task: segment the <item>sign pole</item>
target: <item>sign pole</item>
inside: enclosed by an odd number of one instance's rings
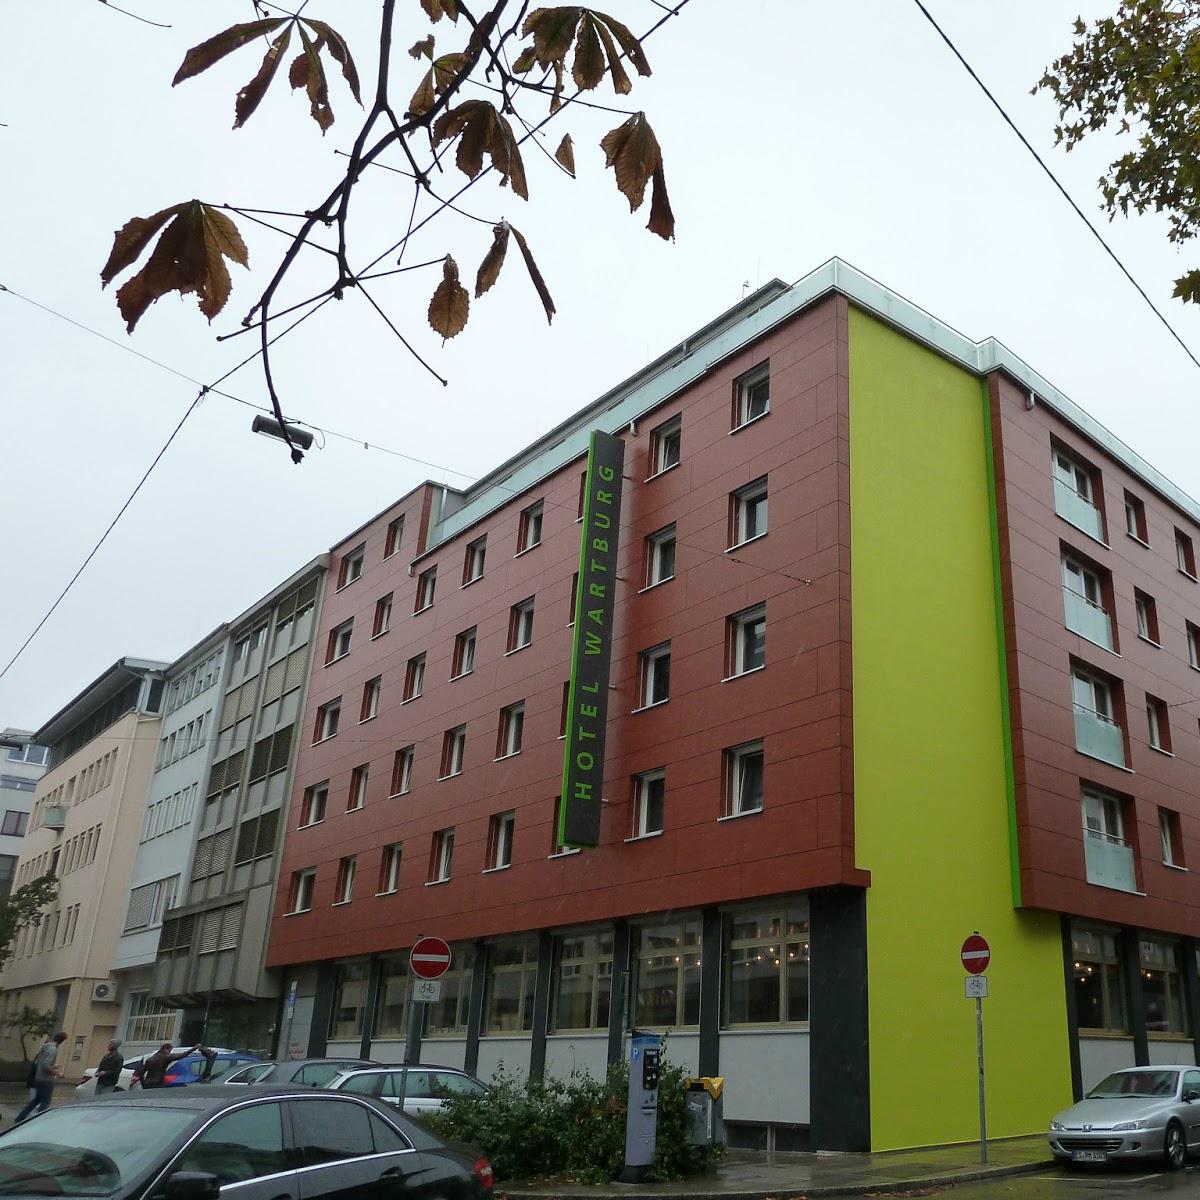
[[[987,1164],[986,1102],[985,1097],[985,1070],[982,999],[979,995],[975,997],[976,1017],[978,1075],[978,1089],[980,1136],[980,1164]]]

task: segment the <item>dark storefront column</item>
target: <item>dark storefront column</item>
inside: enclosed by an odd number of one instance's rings
[[[482,939],[476,941],[474,947],[474,960],[469,1001],[467,1032],[464,1065],[464,1069],[468,1074],[475,1075],[478,1066],[479,1044],[482,1031],[485,999],[489,950],[488,943]]]
[[[371,955],[369,960],[368,983],[364,1007],[363,1022],[363,1030],[360,1045],[360,1059],[370,1059],[374,1026],[382,974],[382,961],[378,955]]]
[[[1200,1064],[1200,978],[1197,973],[1197,939],[1185,937],[1182,940],[1180,952],[1184,958],[1180,965],[1184,983],[1186,1012],[1189,1026],[1192,1036],[1196,1061]]]
[[[623,1060],[625,1032],[629,1025],[631,950],[631,932],[627,920],[619,919],[613,923],[613,969],[611,987],[607,1055],[609,1067]]]
[[[1082,1100],[1083,1092],[1079,1037],[1077,997],[1075,987],[1073,934],[1071,918],[1064,915],[1061,919],[1061,930],[1067,1025],[1067,1033],[1073,1097],[1075,1101]]]
[[[722,963],[722,919],[720,911],[714,907],[702,910],[702,936],[698,1064],[699,1076],[718,1076],[720,1072],[721,969]]]
[[[1135,1065],[1149,1065],[1149,1054],[1144,999],[1141,985],[1139,941],[1139,931],[1135,928],[1123,928],[1118,938],[1125,982],[1129,1025],[1134,1041]]]
[[[308,1057],[320,1058],[326,1056],[328,1033],[333,1009],[337,972],[336,964],[329,960],[318,964],[316,989],[314,997],[307,1053]]]
[[[810,1143],[812,1149],[858,1152],[870,1150],[870,1111],[866,891],[842,887],[810,893]]]
[[[551,985],[553,968],[553,939],[549,932],[543,931],[538,934],[538,951],[532,1021],[529,1073],[530,1081],[540,1081],[544,1078]]]

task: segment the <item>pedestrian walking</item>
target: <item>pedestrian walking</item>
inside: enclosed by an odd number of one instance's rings
[[[163,1087],[167,1069],[171,1063],[195,1053],[201,1049],[200,1043],[178,1052],[173,1052],[171,1043],[167,1042],[162,1044],[159,1050],[145,1059],[140,1074],[140,1083],[143,1088],[156,1088]]]
[[[110,1040],[107,1045],[107,1051],[100,1061],[97,1068],[95,1094],[100,1095],[112,1093],[116,1090],[124,1064],[124,1058],[120,1052],[121,1040]]]
[[[55,1080],[63,1075],[63,1071],[56,1064],[58,1049],[67,1038],[67,1033],[59,1031],[45,1041],[31,1064],[30,1081],[32,1093],[28,1102],[15,1119],[15,1123],[20,1123],[36,1113],[44,1112],[51,1105]]]

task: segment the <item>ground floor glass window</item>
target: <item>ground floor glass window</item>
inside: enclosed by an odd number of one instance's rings
[[[337,964],[334,997],[329,1036],[331,1040],[361,1039],[363,1031],[369,969],[367,961],[360,961]]]
[[[554,999],[552,1026],[554,1031],[608,1029],[613,967],[613,934],[609,932],[567,934],[556,940]]]
[[[1172,940],[1143,937],[1139,939],[1140,983],[1148,1032],[1187,1034],[1189,1029],[1184,991],[1179,944]]]
[[[1082,1030],[1104,1030],[1114,1032],[1128,1032],[1123,973],[1120,959],[1117,933],[1094,927],[1075,925],[1072,932],[1073,959],[1072,964],[1078,1027]]]
[[[537,967],[537,943],[534,938],[496,942],[491,948],[489,955],[487,989],[486,1031],[490,1034],[530,1031],[532,1027],[533,1006]]]
[[[699,1025],[701,950],[701,921],[697,917],[638,927],[634,932],[635,970],[633,1018],[635,1026],[679,1028]]]
[[[803,1023],[809,1020],[810,939],[807,901],[800,900],[787,905],[726,914],[725,921],[724,1022],[727,1026]]]
[[[430,1037],[465,1035],[467,1029],[475,955],[473,945],[467,944],[451,947],[451,967],[441,978],[441,995],[437,1002],[424,1005],[426,1012],[425,1035]]]

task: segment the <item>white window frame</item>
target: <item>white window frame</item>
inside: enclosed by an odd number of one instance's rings
[[[1096,572],[1069,554],[1062,557],[1063,586],[1074,594],[1082,598],[1095,607],[1105,611],[1102,582],[1100,577]]]
[[[403,535],[405,522],[405,515],[400,515],[388,523],[385,534],[385,547],[383,559],[389,558],[398,552]]]
[[[350,585],[362,576],[365,559],[365,544],[361,544],[355,549],[343,556],[339,576],[338,590]]]
[[[328,802],[329,788],[328,780],[318,784],[312,785],[305,789],[302,800],[300,828],[306,828],[323,823]],[[319,813],[316,817],[312,816],[315,811]],[[319,795],[319,803],[316,802]]]
[[[1091,469],[1080,460],[1061,448],[1055,446],[1053,454],[1053,469],[1056,476],[1064,485],[1070,488],[1083,500],[1095,507],[1093,475]]]
[[[1162,861],[1164,865],[1181,868],[1182,864],[1176,862],[1175,858],[1171,825],[1172,812],[1160,806],[1158,810],[1160,841],[1162,856]]]
[[[355,811],[364,807],[367,794],[369,779],[369,764],[363,764],[352,769],[350,789],[348,794],[346,812]]]
[[[672,524],[649,535],[646,539],[646,575],[645,588],[651,588],[675,578],[676,570],[676,558],[678,547],[676,524]],[[664,570],[664,559],[668,545],[670,549],[670,572]]]
[[[515,809],[493,815],[490,822],[489,834],[487,871],[496,871],[506,869],[512,865],[512,854],[515,829]]]
[[[1072,672],[1072,694],[1075,707],[1104,719],[1115,725],[1116,721],[1112,688],[1107,681],[1076,666]]]
[[[429,884],[443,883],[451,879],[455,834],[455,827],[448,827],[434,832]]]
[[[1127,846],[1124,827],[1123,801],[1117,796],[1099,789],[1084,786],[1082,803],[1083,827],[1086,834],[1103,839],[1113,844]]]
[[[427,658],[426,653],[423,652],[409,659],[406,665],[404,689],[402,703],[407,703],[420,697],[423,693],[423,687],[426,669]]]
[[[515,653],[531,645],[534,625],[535,597],[530,597],[513,605],[510,610],[510,625],[508,654]]]
[[[735,380],[735,406],[733,430],[734,432],[770,413],[769,393],[770,387],[770,365],[769,360],[758,365]],[[754,411],[760,397],[763,401],[761,411]],[[765,396],[761,393],[765,384]]]
[[[1159,643],[1153,635],[1152,625],[1156,623],[1153,619],[1155,614],[1153,610],[1154,600],[1146,594],[1135,591],[1135,611],[1138,636],[1154,645]]]
[[[443,756],[442,764],[443,772],[438,778],[447,779],[455,777],[462,773],[465,756],[466,725],[463,724],[446,731],[444,735]]]
[[[318,719],[317,736],[314,740],[314,745],[323,742],[336,736],[340,725],[340,716],[343,698],[339,697],[318,706]]]
[[[372,638],[377,638],[390,631],[390,622],[393,604],[394,593],[390,592],[377,601],[373,624]]]
[[[766,662],[766,603],[762,602],[732,615],[728,618],[729,642],[729,679],[764,669]],[[761,622],[763,626],[763,662],[748,666],[747,644],[751,628]]]
[[[415,757],[415,745],[409,745],[396,752],[399,757],[400,773],[400,788],[391,792],[390,796],[397,796],[406,794],[411,790],[413,769]],[[396,781],[396,769],[397,761],[394,757],[393,764],[392,786]]]
[[[766,535],[769,529],[769,515],[768,508],[769,490],[767,476],[763,476],[732,492],[732,542],[729,549],[733,550]],[[751,525],[752,512],[757,523],[761,518],[761,527]]]
[[[1193,542],[1189,535],[1176,528],[1175,535],[1177,562],[1178,569],[1190,578],[1196,579],[1195,568],[1195,558]]]
[[[350,855],[342,858],[339,862],[336,884],[337,891],[334,906],[346,904],[352,902],[356,868],[357,855]]]
[[[359,721],[360,724],[373,719],[378,716],[382,685],[382,676],[378,676],[364,683],[364,692]]]
[[[402,862],[403,843],[392,843],[384,846],[379,879],[380,887],[376,895],[390,895],[398,891],[399,876]]]
[[[635,712],[662,705],[670,700],[671,642],[667,641],[641,651],[639,655],[639,676],[638,707]],[[658,698],[654,698],[655,692],[665,670],[665,694]]]
[[[739,817],[763,811],[765,804],[765,753],[763,740],[759,739],[728,748],[725,752],[726,819]],[[747,782],[746,777],[746,766],[755,756],[760,760],[759,767],[761,782],[761,792],[757,805],[752,807],[747,804],[745,794]]]
[[[435,600],[437,576],[437,566],[435,565],[422,572],[418,576],[416,599],[414,614],[422,612],[433,606]]]
[[[540,500],[522,510],[519,517],[518,540],[517,556],[541,544],[544,524],[544,514],[545,510],[544,501]]]
[[[652,479],[679,465],[682,458],[682,415],[676,415],[650,431],[650,473],[648,478]]]
[[[486,555],[487,535],[483,535],[467,545],[464,557],[464,569],[462,586],[466,586],[483,577],[485,569]]]
[[[316,872],[315,868],[308,868],[294,873],[293,878],[293,900],[290,914],[297,914],[311,911],[315,881]]]
[[[477,642],[477,627],[473,626],[456,635],[452,661],[452,670],[451,679],[458,679],[472,673]]]
[[[1171,753],[1169,721],[1169,709],[1165,702],[1147,693],[1146,698],[1146,709],[1149,744],[1154,749],[1167,754]],[[1160,712],[1165,715],[1165,722]]]
[[[523,731],[525,715],[525,702],[521,701],[504,707],[500,712],[496,761],[521,754],[523,742]]]
[[[634,806],[631,840],[660,835],[663,831],[665,826],[665,768],[657,768],[634,776]],[[659,809],[657,826],[653,824],[650,817],[651,806],[656,803]],[[661,785],[661,792],[656,802],[652,796],[653,789],[656,784]]]
[[[1191,667],[1200,670],[1200,629],[1189,621],[1186,626],[1189,661]]]

